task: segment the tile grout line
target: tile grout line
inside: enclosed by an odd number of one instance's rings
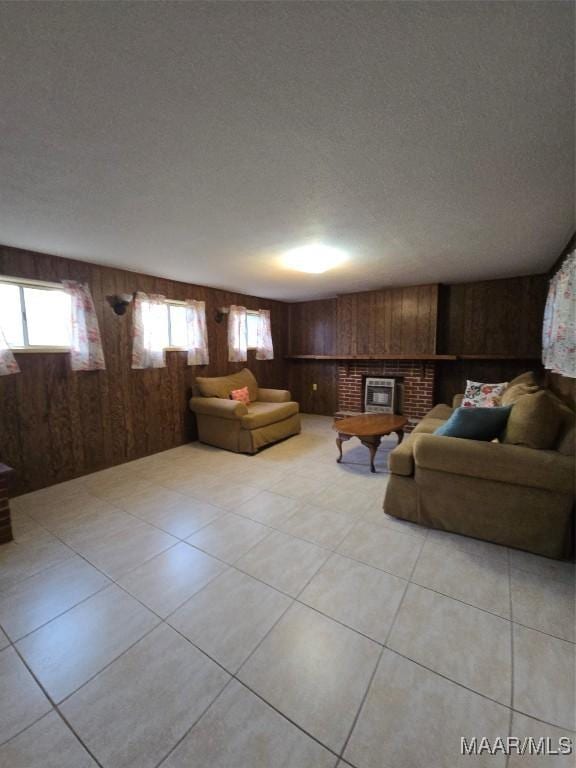
[[[313,610],[317,613],[339,624],[344,627],[353,631],[358,634],[379,645],[382,645],[382,649],[389,647],[385,644],[383,645],[378,641],[374,640],[374,639],[364,635],[360,632],[352,627],[348,627],[347,625],[332,617],[327,615],[320,611],[306,604],[299,600],[300,595],[308,585],[310,582],[327,561],[330,558],[327,558],[324,562],[310,578],[302,588],[298,594],[298,595],[295,599],[293,596],[283,592],[275,587],[273,587],[260,579],[250,575],[252,574],[245,574],[253,578],[254,578],[261,583],[270,588],[274,589],[278,592],[288,597],[294,601],[292,602],[297,602],[301,605],[304,605],[309,608]],[[387,648],[392,652],[406,659],[431,672],[431,673],[436,674],[453,683],[471,692],[481,696],[486,699],[502,706],[506,706],[499,702],[473,689],[469,688],[463,684],[444,675],[411,658],[391,648]],[[154,614],[159,620],[159,622],[163,622],[174,629],[176,629],[165,620],[168,618],[177,610],[194,597],[196,593],[186,600],[177,608],[170,614],[165,619],[158,614],[152,609],[147,606],[143,602],[133,595],[119,583],[112,579],[103,572],[100,572],[105,576],[111,580],[113,584],[117,586],[138,602],[147,610]],[[421,554],[424,548],[424,545],[429,536],[429,532],[427,532],[423,539],[422,545],[410,574],[410,579],[412,578]],[[229,671],[218,662],[207,654],[207,653],[197,646],[188,638],[184,635],[182,635],[185,639],[192,643],[200,651],[206,655],[210,658],[229,674]],[[395,622],[399,610],[403,602],[409,583],[413,583],[417,586],[421,587],[422,586],[411,581],[409,582],[407,581],[405,589],[400,603],[397,611],[394,618],[393,623]],[[108,664],[99,671],[103,671],[108,666],[115,661],[120,658],[123,654],[129,650],[139,641],[135,641],[135,642]],[[81,685],[65,698],[69,698],[73,693],[75,693],[86,684],[92,680],[100,672],[97,672]],[[225,561],[219,560],[226,566],[234,568],[243,574],[244,572],[237,568],[234,564],[230,564]],[[154,556],[143,562],[147,562],[157,556],[162,554],[175,546],[177,545],[175,544]],[[272,535],[272,532],[265,537],[265,538],[253,545],[250,549],[255,548],[258,544],[267,539]],[[198,592],[200,592],[206,587],[221,574],[219,574],[205,584]],[[256,651],[260,644],[260,642],[253,650],[250,655],[250,656]],[[388,638],[391,633],[394,624],[392,624],[388,633]],[[381,571],[393,576],[396,575],[386,571]],[[242,666],[247,662],[249,657],[243,662]],[[271,628],[267,634],[274,628],[275,623]],[[84,557],[80,553],[76,553],[81,557]],[[332,552],[332,554],[340,554],[336,552]],[[367,565],[361,561],[355,561],[361,563]],[[96,566],[92,566],[98,570],[100,570]],[[150,633],[146,633],[141,639]],[[267,635],[262,638],[261,643]],[[74,606],[67,610],[72,610]],[[497,618],[502,618],[502,620],[507,620],[500,617]],[[126,574],[121,574],[122,577]],[[195,546],[189,545],[193,548]],[[87,562],[92,565],[88,560]],[[277,620],[279,621],[282,616]],[[243,558],[243,555],[239,556]],[[396,578],[402,578],[401,576]],[[449,599],[455,599],[454,597]],[[10,645],[13,645],[12,641]],[[449,595],[445,597],[450,597]],[[462,602],[461,600],[457,602]],[[470,607],[475,607],[474,605]],[[157,624],[155,628],[159,625]],[[546,722],[545,720],[541,722]],[[107,585],[107,587],[111,585]],[[469,604],[463,603],[467,605]],[[65,613],[69,611],[65,611]]]
[[[307,583],[298,594],[298,597],[296,598],[292,598],[292,596],[288,596],[292,599],[292,604],[293,606],[294,602],[298,602],[300,604],[304,604],[298,598],[303,590],[305,589],[308,584],[317,574],[320,569],[324,566],[326,561],[324,561],[324,562],[310,578]],[[408,582],[405,587],[403,595],[398,607],[396,614],[396,616],[398,611],[399,611],[402,604],[404,600],[405,595],[408,588]],[[331,620],[341,624],[351,630],[363,636],[365,636],[360,633],[356,630],[355,630],[352,628],[346,626],[348,625],[342,624],[342,622],[338,622],[338,620],[334,619],[333,618],[328,616],[327,618],[328,618]],[[265,582],[259,579],[256,579],[267,586],[272,589],[274,589],[280,593],[281,594],[286,594],[282,592],[275,587],[273,587]],[[226,561],[220,561],[223,562],[226,566],[235,568],[237,570],[241,570],[237,568],[236,567],[234,564],[230,565],[231,564],[224,562]],[[255,692],[252,692],[256,695],[269,706],[272,706],[267,702]],[[267,634],[262,640],[261,642],[263,642],[263,641],[267,635],[271,632],[277,622],[270,628],[270,629]],[[278,621],[284,616],[286,612],[292,606],[289,606],[283,614],[279,617]],[[295,727],[299,728],[302,732],[307,733],[306,731],[296,724],[294,722]],[[336,549],[333,549],[328,551],[332,553],[331,554],[341,554],[336,552]],[[278,711],[281,716],[288,720],[290,719],[285,716],[285,715],[278,710],[275,711]],[[157,556],[162,554],[162,551],[161,553],[157,553],[157,555],[153,555],[149,560],[152,559]],[[159,617],[161,622],[167,623],[166,619],[162,619],[162,617]],[[260,541],[262,541],[266,540],[272,534],[268,534],[265,538]],[[389,635],[392,629],[393,624],[395,620],[395,618],[390,628],[388,635]],[[131,649],[129,648],[128,648],[118,657],[116,658],[120,658],[121,655]],[[136,515],[131,515],[134,517],[142,522],[142,519],[137,517]],[[122,589],[124,589],[114,580],[111,581],[116,584]],[[248,688],[248,686],[246,686],[246,684],[239,680],[238,682]],[[174,538],[178,538],[179,541],[187,541],[184,539],[179,538],[181,537],[176,537]],[[232,510],[222,510],[225,512],[233,513]],[[146,636],[145,634],[144,636],[137,641],[132,645],[134,645]],[[371,684],[371,682],[370,682],[367,689],[366,694],[367,695],[369,689]],[[362,563],[369,566],[367,567],[376,567],[374,566],[369,565],[371,564],[364,563]],[[160,625],[158,623],[150,632],[152,631]],[[199,650],[210,658],[202,649],[199,649]],[[260,643],[259,643],[252,653],[254,653],[257,648],[259,647]],[[194,645],[188,638],[184,638],[193,645]],[[148,524],[154,526],[152,527],[157,527],[152,524],[148,523],[148,521],[143,521],[146,522]],[[210,582],[207,583],[207,584],[202,587],[202,589],[204,589]],[[462,686],[458,683],[454,683],[462,687],[466,688],[466,686]],[[258,544],[262,542],[258,542],[254,545],[253,544],[254,548]],[[422,550],[422,547],[417,558],[417,560],[420,556],[420,554]],[[307,607],[313,609],[311,610],[316,610],[311,606],[307,606]],[[322,614],[320,615],[325,615],[320,611],[316,611],[316,612]],[[166,758],[168,756],[165,756],[162,760],[161,762],[163,762]],[[132,514],[129,512],[127,512],[127,510],[121,510],[128,513],[126,514]],[[378,641],[374,641],[372,638],[368,638],[373,642],[377,642]],[[434,671],[434,670],[429,670],[435,674],[439,674],[435,672]],[[186,603],[188,601],[184,601],[180,607]],[[207,711],[207,709],[209,709],[212,704],[210,704],[205,711]],[[250,575],[252,574],[247,574],[252,578],[257,578]],[[398,578],[403,578],[401,577],[397,577],[396,574],[390,574],[395,576]],[[385,646],[382,647],[381,655],[383,651]],[[377,662],[375,669],[375,671],[377,667],[379,662]],[[238,680],[239,679],[234,677],[236,676],[234,675],[231,676]],[[84,557],[83,556],[78,553],[75,554],[79,554],[80,557]],[[147,610],[152,610],[146,606]],[[228,684],[222,689],[223,690],[227,687]],[[154,611],[151,612],[158,616]],[[191,546],[194,548],[194,545],[188,544]],[[390,572],[384,571],[382,572],[387,573],[389,573]],[[108,578],[110,578],[106,575],[108,574],[103,574]],[[348,559],[354,560],[354,558],[350,558]],[[364,561],[356,561],[361,563]],[[476,691],[472,691],[473,693],[477,693]],[[69,548],[73,550],[71,551],[76,551],[71,548],[71,547]],[[229,675],[228,670],[225,670]],[[328,750],[332,752],[332,749],[331,751],[329,747]],[[265,524],[259,523],[262,525],[267,525]],[[287,534],[292,536],[294,534]],[[478,610],[484,610],[479,608],[478,608]],[[139,567],[140,566],[135,566],[135,568]],[[246,659],[244,663],[241,666],[248,660]],[[313,736],[312,738],[317,741]],[[325,745],[322,745],[322,746],[326,748]],[[207,525],[211,524],[209,523],[205,524]],[[190,534],[191,537],[194,534]],[[253,654],[250,654],[249,658]],[[87,683],[83,683],[84,686]],[[214,703],[215,699],[214,699],[212,703]],[[172,548],[173,547],[169,547],[168,549]],[[164,552],[167,551],[169,550],[164,550]],[[349,557],[345,555],[343,555],[346,557]],[[148,560],[147,560],[144,562],[148,562]],[[486,611],[489,613],[492,613],[488,611]],[[218,694],[217,699],[220,694]],[[321,742],[317,742],[320,744],[321,744]],[[360,522],[360,520],[356,521],[359,522]],[[163,529],[158,529],[161,530],[165,530]],[[284,530],[283,533],[286,533]],[[298,537],[293,537],[296,538],[300,538]],[[305,538],[304,541],[307,541]],[[450,598],[453,599],[457,599],[455,598]],[[270,527],[272,526],[268,526],[266,527]],[[475,607],[477,606],[473,606],[471,607]],[[171,615],[173,614],[169,614],[169,616]],[[535,631],[539,631],[541,630],[537,630]],[[546,721],[542,721],[540,722],[544,722]],[[30,727],[32,726],[28,726],[26,727]],[[75,733],[73,730],[73,729],[71,730]],[[351,730],[350,734],[351,736],[351,732],[352,732]],[[175,543],[174,545],[171,546],[175,546]],[[210,556],[214,557],[213,555]],[[329,556],[330,557],[332,555],[329,555]],[[127,593],[127,590],[123,590],[126,591]],[[130,595],[133,597],[135,596]],[[143,603],[140,604],[144,605]],[[71,607],[70,609],[67,610],[71,610]],[[208,553],[209,555],[211,554],[209,553]],[[91,562],[90,565],[92,565]],[[194,596],[193,594],[192,598]],[[104,670],[106,668],[105,666]],[[221,668],[224,669],[224,667]],[[272,707],[273,709],[275,708],[273,707]],[[191,729],[193,727],[192,725]],[[262,490],[264,489],[259,489]],[[356,524],[355,522],[354,525]],[[277,529],[272,529],[275,530]],[[190,542],[185,542],[188,543]],[[215,558],[218,559],[220,558]],[[95,567],[97,566],[92,566]],[[133,570],[135,569],[130,569]],[[381,569],[376,569],[379,570]],[[126,574],[121,574],[124,575]],[[221,575],[223,574],[218,574]],[[442,594],[444,593],[439,593]],[[451,596],[446,596],[449,597]],[[88,599],[90,598],[85,598]],[[459,601],[462,602],[464,601]],[[174,609],[177,610],[179,609]],[[498,614],[493,614],[496,615]],[[498,617],[501,618],[503,617]],[[172,625],[167,625],[170,626]],[[198,646],[193,646],[196,647]],[[109,662],[112,663],[114,662]],[[450,678],[445,678],[448,679]],[[456,681],[451,681],[454,682]],[[470,690],[472,689],[467,689]],[[222,691],[220,692],[221,693],[222,693]],[[481,695],[483,694],[478,694]],[[201,717],[203,716],[202,714]],[[220,509],[222,509],[221,507]],[[255,520],[254,522],[256,522]],[[200,530],[199,528],[198,530]],[[173,535],[172,533],[171,535]],[[57,538],[56,536],[55,538]],[[67,544],[66,546],[68,546]],[[317,544],[316,546],[318,546]],[[84,559],[86,558],[82,558]],[[89,562],[88,560],[87,562]],[[235,560],[234,562],[236,562]],[[57,563],[56,565],[58,565]],[[36,575],[35,573],[34,575]],[[216,576],[215,578],[217,578]],[[213,581],[212,579],[211,581]],[[422,586],[421,584],[420,586]],[[200,589],[199,591],[201,591]],[[130,594],[129,592],[128,594]],[[197,594],[196,592],[195,594]],[[137,599],[136,597],[135,599]],[[190,597],[189,599],[191,599]],[[82,600],[81,602],[83,602]],[[140,602],[139,600],[138,602]],[[304,605],[306,605],[305,603]],[[62,615],[61,613],[60,615]],[[149,634],[148,632],[147,634]],[[183,637],[185,637],[184,635]],[[132,647],[131,645],[130,647]],[[399,655],[401,655],[400,653]],[[406,658],[408,658],[407,656]],[[415,663],[417,663],[416,661]],[[219,666],[221,666],[220,664]],[[103,671],[102,669],[101,671]],[[99,674],[98,672],[97,674]],[[81,685],[80,687],[82,687]],[[78,688],[77,690],[79,690]],[[72,695],[71,693],[70,695]],[[532,717],[531,715],[530,717]],[[291,720],[290,722],[292,722]],[[24,730],[26,730],[25,728]],[[415,564],[416,566],[416,563]],[[57,710],[57,707],[56,708]]]
[[[71,731],[75,736],[86,751],[92,758],[100,768],[105,768],[92,752],[81,737],[71,726],[60,709],[60,705],[65,701],[65,699],[58,703],[56,702],[46,689],[30,667],[16,646],[12,645],[13,648],[20,660],[34,680],[52,707],[51,711],[55,711],[68,726]],[[27,728],[20,732],[25,733]],[[8,742],[4,742],[1,746]],[[48,711],[45,715],[49,714]]]
[[[279,528],[276,528],[268,523],[263,523],[259,521],[241,514],[234,510],[227,510],[222,507],[217,507],[217,505],[211,505],[215,506],[222,511],[221,518],[227,514],[234,514],[234,515],[271,529],[271,532],[279,532],[297,539],[311,544],[322,549],[325,549],[333,554],[337,554],[359,563],[378,570],[384,573],[403,579],[405,578],[391,571],[386,570],[366,561],[360,560],[348,554],[344,554],[338,551],[343,542],[350,534],[357,524],[364,522],[361,517],[354,521],[351,530],[347,532],[343,538],[336,547],[332,548],[317,543],[308,539],[303,538]],[[200,550],[204,553],[219,560],[227,565],[235,565],[235,563],[252,549],[271,535],[270,533],[254,545],[232,563],[225,561],[208,551],[203,549],[197,545],[191,543],[187,540],[220,518],[209,521],[194,531],[185,538],[181,538],[147,521],[120,507],[114,507],[119,511],[124,512],[133,517],[137,521],[149,525],[154,528],[175,538],[180,542],[187,543],[188,545]],[[443,596],[457,601],[463,604],[489,614],[506,621],[513,621],[513,619],[505,617],[495,612],[467,602],[458,598],[426,585],[414,583],[418,586],[436,593]],[[67,547],[73,552],[84,559],[91,565],[96,568],[98,568],[82,554],[76,550],[69,544],[55,533],[46,528],[39,523],[36,523],[48,533],[59,540],[63,545]],[[572,641],[567,639],[535,627],[530,626],[514,620],[514,623],[539,632],[553,638],[561,640],[572,644],[576,644],[576,640]],[[176,543],[165,549],[151,556],[129,570],[121,574],[122,577],[135,570],[151,560],[167,551],[176,545]],[[429,537],[396,530],[393,526],[389,526],[384,523],[382,527],[397,533],[403,533],[414,538],[421,539],[425,539]],[[62,564],[65,560],[48,567],[39,572],[14,583],[18,584],[44,571]],[[106,572],[101,571],[106,577],[111,578]],[[320,510],[327,509],[323,507],[316,507]],[[205,503],[198,499],[193,499],[201,503]],[[281,590],[277,590],[283,594],[288,594]],[[530,571],[522,571],[526,573],[534,573]],[[479,557],[472,553],[473,557]],[[507,559],[510,557],[507,552]],[[252,574],[247,574],[255,578]],[[184,498],[193,498],[189,496]],[[65,559],[71,559],[71,557]],[[261,582],[265,584],[266,582]],[[292,595],[287,596],[292,597]]]
[[[339,757],[343,759],[344,754],[347,748],[353,733],[357,725],[366,702],[382,658],[394,626],[405,599],[406,594],[416,567],[421,555],[429,533],[426,533],[405,585],[404,590],[389,627],[387,633],[365,691],[350,728],[348,734],[340,751]]]
[[[20,642],[57,619],[60,618],[70,611],[112,586],[115,583],[108,579],[109,583],[102,585],[101,587],[72,605],[23,635],[13,639],[9,636],[4,624],[0,625],[12,645]]]
[[[176,742],[165,755],[161,758],[159,762],[155,764],[154,768],[159,768],[177,749],[206,714],[209,710],[223,694],[225,690],[229,687],[233,680],[233,676],[230,676],[222,688],[200,714],[192,724]]]
[[[306,604],[299,600],[299,596],[306,587],[314,577],[327,561],[327,559],[310,578],[298,594],[298,597],[294,598],[293,596],[283,592],[275,587],[273,587],[260,579],[249,574],[245,574],[258,581],[264,585],[272,589],[289,598],[294,602],[298,602],[298,604],[303,605],[308,608],[336,623],[341,625],[343,627],[352,631],[382,647],[381,656],[384,649],[387,649],[397,655],[411,662],[416,664],[422,668],[445,679],[450,682],[466,690],[476,694],[494,703],[507,708],[511,710],[511,708],[494,699],[491,698],[480,692],[470,688],[463,684],[458,681],[454,680],[439,672],[409,657],[394,649],[390,648],[385,644],[384,645],[378,641],[370,637],[365,635],[357,630],[332,617],[325,614],[312,606]],[[101,669],[84,682],[76,689],[65,697],[60,703],[62,703],[83,687],[85,685],[92,680],[109,666],[117,660],[128,651],[137,643],[142,639],[148,635],[154,629],[158,627],[160,623],[164,623],[176,631],[185,639],[189,642],[201,652],[209,658],[226,672],[229,674],[231,674],[222,664],[212,657],[205,651],[194,643],[191,640],[170,624],[168,623],[167,619],[171,616],[178,610],[182,607],[197,594],[207,587],[213,581],[217,578],[225,573],[225,571],[220,574],[216,575],[199,590],[186,600],[177,608],[170,614],[165,619],[155,612],[155,611],[145,604],[138,598],[133,595],[126,589],[121,585],[115,581],[111,580],[117,587],[123,590],[127,594],[138,602],[147,610],[154,614],[159,620],[159,623],[140,638],[123,651],[116,657],[107,664]],[[416,583],[414,582],[407,582],[405,588],[402,598],[395,615],[393,622],[394,623],[401,606],[404,600],[404,597],[408,589],[409,583]],[[257,649],[263,641],[267,635],[265,635],[259,643],[245,660],[241,666],[243,666]],[[414,565],[412,571],[412,576],[417,564],[424,546],[424,541],[422,546]],[[229,564],[224,561],[220,561],[225,565],[238,571],[244,573],[234,565]],[[275,623],[270,629],[267,634],[269,634],[277,623],[291,606],[289,606],[286,610],[278,619]],[[547,721],[539,721],[555,727],[559,727],[551,723],[547,723]],[[391,633],[393,627],[392,623],[388,633],[388,638]],[[98,591],[100,592],[112,585],[110,584]],[[522,714],[526,714],[528,713],[523,713],[519,710],[513,710]],[[15,645],[11,640],[9,645]],[[535,719],[539,718],[533,718],[533,715],[526,715]],[[257,546],[257,544],[262,542],[257,542],[253,547]],[[81,601],[82,602],[90,598],[89,597]],[[67,610],[72,610],[75,606],[74,606]],[[69,611],[65,611],[62,615],[63,615]],[[422,586],[420,585],[416,584],[416,586]],[[261,700],[266,701],[265,698]],[[308,733],[307,730],[303,732]],[[393,573],[388,575],[394,575]],[[396,578],[402,578],[401,576]],[[268,536],[264,538],[268,538]],[[264,539],[260,541],[264,541]],[[171,547],[167,549],[171,549]],[[78,556],[82,557],[81,555]]]

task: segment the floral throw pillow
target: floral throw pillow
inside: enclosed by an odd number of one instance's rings
[[[230,396],[231,399],[241,402],[247,405],[250,403],[249,395],[249,391],[247,385],[245,387],[231,391]]]
[[[500,405],[500,399],[509,382],[495,383],[484,383],[467,380],[464,397],[462,403],[462,407],[495,407]]]

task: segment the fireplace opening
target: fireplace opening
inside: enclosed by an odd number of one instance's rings
[[[364,411],[368,413],[377,413],[398,414],[402,414],[402,400],[403,388],[402,379],[398,377],[363,376]]]
[[[405,416],[409,422],[404,431],[408,431],[424,417],[433,406],[435,366],[434,362],[407,360],[387,360],[385,361],[354,361],[340,364],[337,369],[338,385],[338,409],[337,414],[341,417],[363,413],[366,407],[365,396],[366,379],[395,379],[394,413]],[[373,405],[382,405],[382,403],[373,403]],[[385,408],[390,404],[384,403]]]

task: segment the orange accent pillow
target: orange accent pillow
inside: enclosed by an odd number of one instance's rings
[[[230,396],[231,399],[241,402],[248,406],[250,402],[249,395],[249,391],[247,385],[245,387],[231,391]]]

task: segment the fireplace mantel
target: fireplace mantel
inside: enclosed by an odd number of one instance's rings
[[[330,360],[336,361],[345,360],[366,361],[409,360],[421,361],[434,360],[457,360],[457,355],[427,354],[381,354],[359,355],[303,355],[285,355],[286,359]]]
[[[535,356],[517,355],[509,355],[494,353],[492,354],[467,355],[459,354],[386,354],[356,355],[322,355],[294,354],[284,355],[285,359],[338,361],[345,360],[372,361],[400,360],[421,361],[447,361],[470,360],[503,360],[532,361],[538,361],[541,359]]]

